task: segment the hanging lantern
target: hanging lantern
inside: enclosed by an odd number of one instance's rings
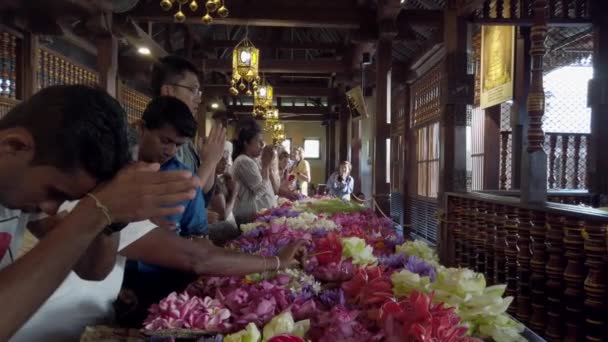
[[[177,11],[174,15],[174,20],[179,23],[182,23],[186,21],[186,15],[182,9],[182,5],[190,4],[188,6],[191,12],[195,13],[198,11],[199,7],[197,0],[161,0],[160,5],[163,10],[168,11],[172,9],[174,4],[177,6]],[[224,0],[206,0],[205,4],[206,14],[201,17],[202,22],[208,25],[212,23],[213,19],[214,18],[210,15],[216,13],[220,18],[225,18],[229,15],[229,11],[225,5]]]
[[[285,133],[285,127],[283,123],[279,122],[278,122],[274,124],[271,137],[274,145],[280,145],[285,139],[286,138]]]
[[[255,117],[260,118],[265,118],[268,111],[272,109],[273,101],[273,87],[267,84],[264,80],[260,86],[259,84],[257,91],[254,92],[254,106],[253,113]]]
[[[240,92],[245,92],[246,95],[251,96],[258,88],[258,83],[260,82],[259,71],[259,51],[246,36],[245,38],[235,46],[233,53],[233,71],[231,83],[230,93],[235,96]]]

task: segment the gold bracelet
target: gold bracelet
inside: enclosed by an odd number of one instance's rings
[[[280,258],[277,256],[275,256],[276,262],[277,260],[276,272],[278,272],[280,270],[281,264]]]
[[[113,221],[111,217],[109,209],[94,195],[91,193],[87,193],[86,195],[94,200],[98,209],[100,209],[106,218],[108,222],[108,225],[111,225]]]

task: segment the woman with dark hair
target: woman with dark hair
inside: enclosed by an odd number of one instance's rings
[[[262,153],[264,146],[261,128],[255,120],[251,119],[239,123],[237,130],[237,135],[234,142],[232,174],[238,185],[237,202],[233,211],[237,223],[247,223],[253,220],[257,212],[263,209],[275,207],[277,203],[271,180],[271,170],[273,159],[276,158],[276,154]],[[261,155],[261,166],[258,161]]]

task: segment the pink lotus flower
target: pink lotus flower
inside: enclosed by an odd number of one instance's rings
[[[193,297],[185,293],[179,295],[174,292],[159,303],[152,306],[149,310],[149,316],[144,322],[145,330],[154,331],[158,330],[182,328],[204,330],[212,332],[220,332],[224,331],[230,327],[228,320],[231,316],[231,312],[223,306],[220,302],[209,297],[202,299],[198,297]]]

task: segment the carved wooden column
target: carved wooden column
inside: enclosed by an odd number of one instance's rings
[[[580,134],[578,134],[574,136],[574,156],[573,154],[574,161],[573,188],[575,189],[579,189],[580,187],[580,183],[581,181],[579,176],[580,156],[581,142],[582,138]]]
[[[112,36],[102,36],[97,39],[97,49],[98,53],[97,58],[97,68],[99,72],[99,86],[111,95],[115,97],[117,96],[116,88],[118,64],[118,44],[116,38]]]
[[[39,46],[37,36],[28,32],[24,34],[21,49],[21,78],[20,93],[22,99],[26,99],[32,96],[37,91],[39,86],[38,83],[37,71],[39,58],[38,56]]]
[[[606,339],[608,331],[608,262],[607,237],[608,231],[605,225],[591,222],[586,224],[584,248],[586,257],[585,265],[590,269],[584,283],[585,299],[584,304],[585,326],[585,336],[588,341],[601,341]]]
[[[517,305],[518,303],[516,315],[517,319],[524,323],[528,323],[531,315],[531,298],[530,279],[531,271],[530,264],[532,256],[530,250],[530,232],[532,228],[532,220],[531,213],[526,210],[524,211],[520,211],[520,221],[518,227],[518,233],[517,244],[518,248],[517,263],[517,274],[518,278],[517,287]]]
[[[608,195],[608,158],[606,158],[606,146],[608,146],[608,134],[606,134],[606,127],[608,127],[608,18],[608,1],[595,0],[590,2],[592,7],[590,12],[592,17],[594,42],[593,43],[593,78],[589,84],[589,103],[592,112],[591,117],[591,138],[589,143],[590,147],[588,156],[589,162],[589,174],[590,192],[599,195]],[[604,202],[599,205],[605,205]]]
[[[564,335],[564,328],[563,305],[565,304],[562,299],[564,287],[563,274],[565,267],[565,263],[563,243],[563,219],[558,216],[549,215],[547,219],[547,233],[546,237],[547,249],[549,256],[546,267],[547,281],[546,285],[547,307],[547,324],[545,332],[545,336],[551,341],[561,341]]]
[[[376,74],[376,106],[375,119],[374,156],[373,169],[374,191],[378,203],[384,212],[388,212],[390,205],[388,198],[390,190],[386,177],[387,167],[387,146],[386,141],[390,136],[390,128],[387,122],[387,117],[389,109],[387,102],[390,92],[388,79],[391,75],[392,55],[392,41],[387,36],[379,41],[376,58],[376,63],[377,67]]]
[[[505,250],[506,264],[506,280],[507,284],[506,295],[515,297],[513,304],[509,307],[508,312],[514,315],[517,310],[517,285],[518,281],[517,276],[517,256],[519,252],[517,243],[518,237],[519,215],[519,210],[513,207],[508,209],[508,219],[505,224],[507,245]]]
[[[439,200],[441,202],[446,192],[453,192],[466,191],[466,104],[473,104],[474,86],[474,78],[467,74],[467,43],[468,33],[466,20],[458,14],[458,6],[452,2],[449,2],[444,13],[444,39],[446,50],[446,56],[444,66],[445,78],[442,83],[441,94],[443,109],[441,113],[440,125],[441,135],[440,143]]]
[[[494,248],[494,266],[495,274],[494,283],[499,284],[505,284],[507,279],[506,274],[506,257],[505,252],[507,245],[507,232],[505,226],[507,222],[506,209],[503,205],[498,205],[495,219],[496,227],[496,238]]]
[[[487,204],[483,202],[480,202],[477,214],[476,227],[473,238],[475,249],[476,258],[474,268],[476,272],[483,273],[485,274],[486,268],[485,262],[486,262],[485,254],[486,246],[485,248],[486,238],[486,226]]]
[[[507,172],[507,168],[508,148],[509,132],[501,132],[501,150],[500,161],[501,165],[500,170],[500,190],[507,190],[507,179],[508,181]]]
[[[497,208],[497,204],[488,204],[487,215],[486,214],[485,235],[484,252],[485,256],[485,270],[486,280],[489,285],[494,283],[495,268],[494,261],[494,247],[496,243],[496,228]]]
[[[566,324],[566,334],[565,341],[580,341],[583,337],[583,327],[584,317],[583,313],[584,289],[584,281],[587,274],[584,263],[584,242],[582,234],[584,223],[576,219],[569,218],[564,229],[564,246],[566,251],[565,255],[567,262],[564,272],[564,279],[566,284],[566,288],[564,293]]]
[[[464,223],[463,218],[463,211],[464,213],[463,203],[464,199],[460,198],[453,199],[454,203],[454,209],[451,215],[453,215],[453,219],[455,222],[453,230],[454,238],[454,250],[455,258],[454,262],[457,267],[462,267],[463,265],[462,259],[463,247],[463,233],[462,228]]]
[[[462,223],[461,228],[463,236],[462,241],[462,262],[461,267],[470,267],[469,262],[472,255],[474,255],[474,250],[471,238],[474,228],[473,224],[475,219],[475,215],[473,211],[474,201],[470,200],[467,200],[464,211],[462,214]]]
[[[529,326],[535,331],[542,334],[546,325],[546,299],[545,286],[546,280],[545,273],[546,259],[547,261],[545,239],[546,241],[546,231],[545,214],[541,212],[533,212],[533,227],[531,228],[532,252],[532,259],[530,263],[531,273],[530,281],[531,293],[531,301],[532,313]]]
[[[553,190],[556,186],[555,164],[556,158],[556,157],[557,135],[550,135],[549,140],[550,138],[549,157],[549,163],[548,178],[549,188]]]
[[[541,203],[546,201],[547,191],[546,187],[547,175],[547,162],[546,155],[543,149],[544,141],[544,133],[542,129],[542,119],[545,108],[545,98],[543,86],[543,58],[546,50],[545,41],[547,33],[546,12],[547,0],[534,0],[533,4],[534,14],[533,24],[531,30],[531,47],[530,51],[531,59],[531,80],[527,103],[528,115],[528,125],[524,127],[524,132],[527,128],[527,153],[523,154],[522,176],[522,201],[527,202]]]

